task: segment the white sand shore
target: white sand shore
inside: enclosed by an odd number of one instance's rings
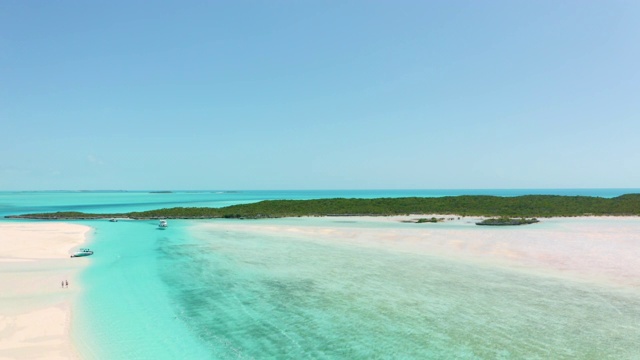
[[[0,359],[77,359],[70,337],[71,307],[74,296],[79,290],[75,280],[78,272],[87,263],[87,259],[69,257],[70,253],[84,243],[90,227],[64,223],[10,222],[12,223],[0,223]],[[68,288],[60,286],[63,280],[70,282]]]

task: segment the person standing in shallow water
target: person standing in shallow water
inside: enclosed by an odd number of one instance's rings
[[[68,288],[68,281],[65,280],[65,287]]]
[[[63,280],[61,283],[61,287],[64,288],[65,284]]]

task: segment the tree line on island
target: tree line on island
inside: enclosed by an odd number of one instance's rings
[[[110,218],[153,219],[202,219],[225,218],[250,219],[314,216],[384,216],[418,214],[454,214],[460,216],[474,216],[493,217],[505,219],[522,219],[540,217],[603,216],[640,216],[640,194],[627,194],[613,198],[606,198],[582,196],[532,195],[509,197],[474,195],[435,197],[377,198],[373,199],[345,198],[302,200],[267,200],[255,203],[235,205],[220,208],[202,207],[179,207],[137,212],[105,214],[96,214],[77,212],[62,212],[15,215],[6,216],[10,218],[46,219],[101,219]]]

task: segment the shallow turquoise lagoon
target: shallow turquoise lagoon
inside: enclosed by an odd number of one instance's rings
[[[169,295],[170,289],[160,276],[162,264],[158,257],[160,243],[168,241],[167,235],[176,236],[180,233],[179,225],[174,224],[171,234],[158,229],[157,222],[120,221],[115,224],[103,221],[87,223],[96,229],[89,244],[96,254],[90,258],[91,264],[80,276],[82,291],[73,313],[73,337],[83,358],[96,359],[151,359],[208,358],[208,351],[189,331],[184,322],[175,317],[175,305]]]
[[[167,230],[159,230],[155,221],[78,222],[95,228],[88,246],[97,252],[79,278],[83,289],[73,310],[72,336],[83,359],[525,359],[637,359],[640,349],[640,288],[611,286],[598,282],[577,281],[457,258],[396,251],[392,247],[363,245],[343,239],[329,242],[302,234],[262,235],[218,226],[226,220],[215,220],[213,228],[200,226],[205,221],[171,221]],[[143,192],[0,192],[0,215],[48,211],[124,212],[178,206],[221,206],[271,199],[300,199],[342,197],[385,197],[478,194],[511,196],[529,194],[586,195],[609,197],[635,192],[639,189],[549,189],[545,190],[428,190],[188,192],[159,193]],[[351,220],[336,220],[330,226],[347,227],[369,226],[382,230],[401,224],[359,224]],[[265,224],[301,224],[312,219],[266,220]]]
[[[325,242],[302,236],[270,236],[198,226],[199,221],[172,221],[168,230],[158,230],[155,222],[121,222],[115,223],[93,223],[97,230],[92,245],[98,254],[81,278],[85,291],[74,314],[74,335],[82,354],[88,358],[131,359],[253,359],[423,359],[428,358],[503,359],[633,359],[640,351],[638,325],[640,318],[640,297],[637,291],[539,275],[433,256],[360,246],[346,241]],[[382,226],[377,224],[340,223],[339,226]],[[290,220],[271,220],[280,226]],[[307,220],[291,219],[297,225]]]

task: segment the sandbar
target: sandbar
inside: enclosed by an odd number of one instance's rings
[[[87,226],[55,222],[1,222],[0,227],[0,359],[78,359],[70,336],[71,312],[73,301],[79,290],[76,278],[79,271],[88,264],[89,259],[79,258],[70,258],[70,254],[84,243],[91,228]],[[69,286],[62,286],[63,281],[69,282]]]
[[[334,242],[389,251],[398,251],[439,257],[484,266],[497,267],[614,286],[639,291],[640,284],[640,217],[574,217],[542,218],[540,223],[528,225],[495,227],[479,226],[474,224],[484,218],[430,214],[422,215],[379,217],[354,216],[350,217],[300,218],[283,219],[268,221],[218,222],[200,225],[204,229],[222,231],[243,232],[274,237],[295,237],[303,240],[323,242]],[[416,219],[433,217],[446,219],[438,223],[410,223]]]

